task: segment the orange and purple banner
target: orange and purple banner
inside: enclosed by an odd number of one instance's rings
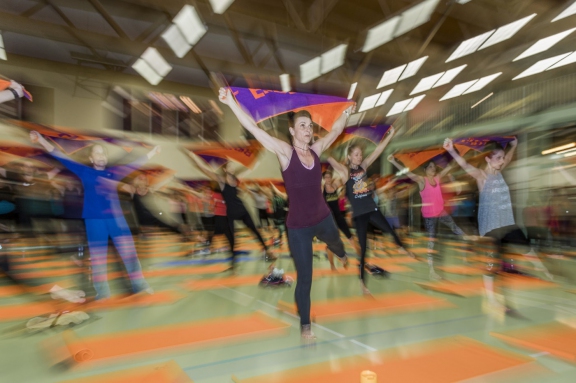
[[[242,106],[254,119],[258,123],[272,117],[292,111],[297,112],[301,110],[306,110],[311,114],[313,122],[317,124],[326,130],[330,131],[334,123],[346,109],[353,105],[355,102],[340,97],[310,94],[246,88],[229,87],[238,104]]]
[[[466,149],[472,149],[480,152],[484,151],[487,145],[491,143],[496,143],[505,148],[509,143],[516,138],[513,136],[505,136],[501,137],[495,136],[487,136],[485,137],[477,137],[459,138],[453,139],[454,146],[460,150],[461,155],[465,154],[462,151]]]
[[[228,160],[236,162],[246,167],[250,168],[255,165],[257,159],[259,154],[262,150],[262,147],[258,141],[254,140],[250,140],[247,144],[233,145],[223,145],[220,143],[211,143],[195,146],[186,147],[186,149],[192,152],[196,155],[202,158],[210,164],[212,160],[218,164],[223,163]]]
[[[363,126],[349,127],[344,129],[342,137],[342,142],[345,142],[355,138],[363,138],[368,140],[376,144],[379,144],[388,131],[392,125],[375,125],[373,126]]]
[[[138,169],[133,173],[128,176],[130,182],[137,176],[135,175],[143,174],[147,176],[149,186],[153,186],[161,183],[174,176],[176,172],[169,168],[159,165],[147,165],[142,168]]]
[[[21,144],[17,142],[9,141],[2,141],[0,144],[0,166],[3,166],[11,162],[19,160],[23,158],[37,159],[43,162],[41,158],[45,153],[43,150],[34,147]]]

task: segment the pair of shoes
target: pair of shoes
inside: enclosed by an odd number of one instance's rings
[[[282,269],[279,270],[275,267],[267,276],[263,277],[259,284],[259,285],[263,287],[276,286],[291,286],[293,280],[290,278],[284,278],[284,270]]]

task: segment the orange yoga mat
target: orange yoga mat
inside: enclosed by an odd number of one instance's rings
[[[199,290],[212,289],[250,285],[257,286],[263,277],[263,275],[242,275],[240,276],[233,276],[218,278],[203,279],[197,280],[189,281],[185,283],[185,287],[193,290]],[[286,277],[290,277],[295,279],[295,276],[284,275]]]
[[[472,339],[461,337],[453,337],[444,339],[410,345],[389,351],[381,351],[369,354],[349,357],[240,380],[233,377],[235,383],[317,383],[321,382],[340,383],[360,382],[360,373],[366,369],[377,373],[378,382],[395,383],[415,382],[453,383],[505,371],[516,367],[527,366],[533,359],[485,345]],[[517,369],[520,374],[524,369]]]
[[[56,284],[61,287],[66,288],[70,288],[74,285],[73,281],[69,280],[61,280],[56,283],[50,283],[37,286],[15,286],[17,285],[0,286],[0,298],[13,296],[28,292],[39,294],[47,294],[52,287]]]
[[[312,302],[311,315],[319,322],[326,322],[340,320],[353,317],[394,313],[416,310],[424,310],[430,308],[441,308],[454,307],[454,305],[443,299],[438,298],[410,291],[405,292],[380,294],[368,297],[357,297],[337,299],[321,302]],[[278,305],[280,309],[296,314],[295,305],[280,301]]]
[[[194,383],[174,360],[168,362],[142,366],[134,368],[97,375],[81,378],[63,381],[59,383],[150,383]]]
[[[224,265],[222,264],[212,264],[214,265],[202,266],[189,267],[167,268],[145,271],[144,274],[145,277],[152,277],[175,276],[182,276],[193,275],[206,274],[217,273],[225,271],[229,266],[228,264]]]
[[[484,292],[484,284],[482,279],[474,279],[474,280],[459,282],[442,281],[436,282],[417,282],[416,284],[425,289],[453,295],[456,295],[466,297],[480,295]],[[506,276],[497,278],[496,283],[508,288],[522,290],[538,289],[556,287],[556,284],[535,278],[519,276]]]
[[[61,261],[56,260],[52,261],[42,262],[37,262],[23,263],[12,266],[13,269],[32,269],[53,268],[63,268],[76,267],[78,266],[69,260],[67,261]]]
[[[544,325],[536,326],[510,331],[503,333],[491,333],[491,335],[513,345],[527,348],[532,350],[548,352],[553,355],[571,362],[576,363],[576,329],[569,326],[558,323],[552,323]]]
[[[47,278],[68,276],[83,273],[84,271],[78,267],[72,268],[63,268],[59,269],[34,271],[19,273],[16,275],[20,278],[25,279]]]
[[[235,341],[250,339],[261,336],[267,336],[284,334],[290,326],[283,322],[260,313],[247,315],[235,316],[224,318],[213,318],[208,320],[175,324],[82,338],[77,338],[72,330],[67,331],[64,340],[68,349],[75,361],[80,362],[92,361],[131,356],[142,353],[157,352],[161,353],[167,349],[190,347],[223,346]]]
[[[0,321],[5,321],[25,319],[29,319],[36,316],[42,316],[62,310],[79,311],[90,311],[106,309],[129,308],[163,304],[171,304],[185,297],[182,293],[167,290],[157,292],[152,295],[144,294],[134,295],[127,297],[114,297],[105,301],[94,301],[83,304],[75,304],[67,302],[52,300],[44,302],[37,302],[21,304],[7,305],[0,305]]]
[[[461,275],[470,276],[483,275],[488,273],[485,268],[476,267],[463,265],[449,265],[447,266],[441,266],[437,267],[438,269],[448,273],[456,274]]]

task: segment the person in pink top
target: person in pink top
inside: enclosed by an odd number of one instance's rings
[[[442,192],[441,179],[446,176],[451,169],[450,164],[438,174],[437,170],[437,166],[434,161],[430,161],[424,165],[425,175],[420,176],[408,171],[407,176],[418,184],[422,201],[422,215],[424,220],[424,224],[428,237],[428,262],[430,270],[430,278],[434,280],[441,279],[434,269],[434,255],[433,257],[434,244],[438,229],[439,222],[447,226],[454,234],[464,237],[464,232],[456,224],[450,215],[445,211],[444,204],[444,200]],[[396,160],[392,154],[387,158],[392,164],[400,170],[404,168]]]

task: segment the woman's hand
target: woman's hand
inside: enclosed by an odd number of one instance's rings
[[[223,104],[230,105],[233,101],[234,98],[233,97],[231,92],[229,88],[225,88],[223,87],[219,89],[219,99]]]
[[[453,141],[449,138],[446,138],[444,141],[443,148],[449,152],[452,152],[454,149],[453,145]]]

